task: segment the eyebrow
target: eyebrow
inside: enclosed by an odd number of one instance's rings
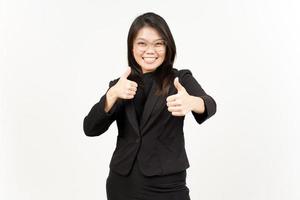
[[[136,38],[137,41],[138,39],[148,41],[146,39],[142,38]],[[155,40],[153,41],[162,40],[163,40],[163,38],[160,38]]]

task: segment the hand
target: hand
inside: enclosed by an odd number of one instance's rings
[[[168,111],[170,111],[171,112],[173,116],[183,116],[187,113],[192,110],[191,103],[191,97],[187,92],[185,88],[179,83],[178,78],[177,76],[174,80],[174,84],[178,92],[178,93],[174,95],[168,96],[166,100],[167,100]]]
[[[127,67],[127,68],[125,72],[120,78],[117,83],[113,86],[114,93],[116,96],[116,97],[124,99],[130,99],[134,98],[135,95],[137,90],[138,84],[135,82],[127,79],[131,72],[131,67]]]

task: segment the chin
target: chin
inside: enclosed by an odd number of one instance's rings
[[[154,70],[158,68],[162,63],[155,62],[155,63],[150,64],[142,62],[143,63],[138,63],[143,69],[148,70]]]
[[[149,64],[141,63],[140,65],[143,69],[148,70],[154,70],[158,68],[161,64],[156,64],[158,63],[153,64]]]

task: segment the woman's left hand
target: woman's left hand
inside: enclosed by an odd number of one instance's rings
[[[178,93],[167,97],[167,101],[168,111],[170,111],[171,112],[173,116],[183,116],[185,115],[192,110],[193,103],[193,99],[191,95],[189,95],[184,87],[179,83],[178,78],[177,76],[174,80],[174,84],[178,92]]]

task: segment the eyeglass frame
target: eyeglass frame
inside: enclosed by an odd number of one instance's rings
[[[138,39],[136,40],[138,41],[134,41],[134,44],[138,50],[145,52],[147,49],[148,51],[149,46],[152,46],[155,51],[158,52],[162,52],[166,50],[167,43],[166,42],[164,39],[158,39],[151,43],[148,41],[144,39],[140,38]],[[158,41],[162,42],[160,41],[164,42],[163,43],[162,49],[158,49],[155,47],[155,43]],[[138,42],[139,43],[142,42],[146,43],[147,46],[146,47],[142,47],[138,46]]]

